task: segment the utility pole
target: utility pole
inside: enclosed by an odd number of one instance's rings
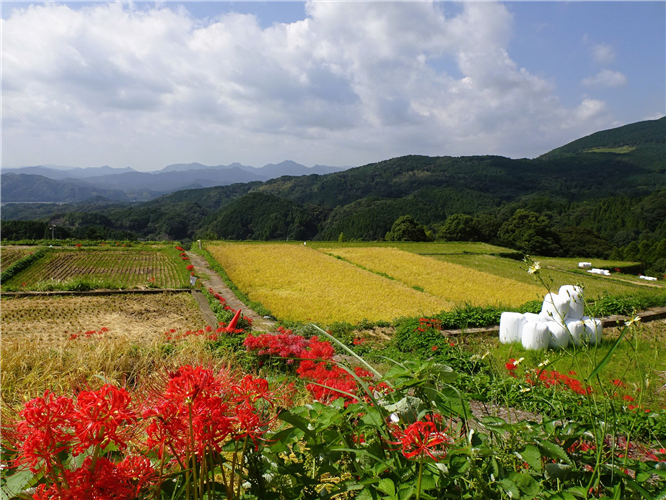
[[[54,223],[50,228],[52,232],[52,240],[55,240],[54,231],[55,231],[55,227],[56,227]]]

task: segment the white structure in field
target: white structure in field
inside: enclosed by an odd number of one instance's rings
[[[505,312],[501,315],[499,336],[502,343],[521,342],[524,348],[533,350],[544,349],[550,346],[555,349],[567,347],[571,341],[576,345],[585,342],[595,344],[600,341],[602,333],[602,325],[600,320],[584,316],[583,290],[579,287],[566,285],[560,288],[557,294],[550,293],[544,298],[541,314]]]
[[[578,265],[579,268],[591,268],[592,266],[593,265],[589,262],[579,262]]]

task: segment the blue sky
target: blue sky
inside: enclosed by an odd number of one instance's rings
[[[66,3],[2,2],[3,122],[3,166],[47,164],[126,167],[150,171],[172,163],[195,162],[213,165],[236,162],[257,166],[289,159],[308,165],[355,166],[407,154],[452,155],[496,154],[513,157],[533,157],[595,131],[665,115],[666,102],[666,2],[485,2],[481,3],[425,2],[210,2],[178,3]]]

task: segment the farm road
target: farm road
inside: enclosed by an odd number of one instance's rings
[[[208,279],[201,278],[202,283],[206,289],[211,288],[225,299],[227,304],[235,310],[242,309],[244,315],[252,320],[253,329],[261,331],[271,331],[275,329],[276,321],[265,319],[238,299],[233,292],[216,272],[209,266],[207,261],[199,255],[189,251],[187,253],[191,263],[199,275],[204,274],[208,276]]]

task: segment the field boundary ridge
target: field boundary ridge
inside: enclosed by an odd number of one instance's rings
[[[148,294],[171,293],[180,293],[191,292],[191,288],[168,288],[154,289],[120,289],[116,290],[110,289],[79,291],[64,290],[40,291],[1,292],[0,296],[17,297],[49,296],[56,295],[95,296],[129,294]]]

